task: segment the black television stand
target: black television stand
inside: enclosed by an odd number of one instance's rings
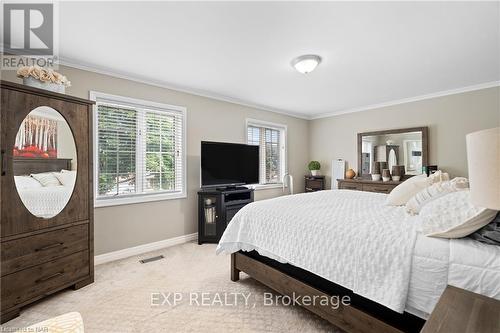
[[[231,191],[240,190],[244,190],[248,189],[248,188],[241,186],[226,186],[222,187],[216,187],[215,189],[218,191]]]
[[[226,187],[220,188],[201,189],[198,193],[198,244],[209,243],[217,243],[220,239],[226,227],[237,212],[246,205],[254,201],[254,190],[244,187]]]

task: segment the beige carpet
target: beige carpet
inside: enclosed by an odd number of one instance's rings
[[[264,306],[263,295],[270,290],[242,273],[240,282],[231,282],[229,278],[229,256],[215,256],[215,245],[208,244],[200,246],[194,243],[185,244],[102,265],[96,266],[95,275],[95,283],[77,291],[67,290],[27,307],[21,312],[21,316],[3,325],[2,328],[21,328],[57,315],[72,311],[80,312],[84,320],[85,332],[106,332],[110,333],[143,332],[342,332],[324,320],[297,306],[286,306],[282,305]],[[243,297],[238,297],[238,305],[230,305],[221,306],[214,302],[215,293],[251,293],[246,307]],[[151,293],[182,293],[183,299],[173,306],[173,296],[169,298],[172,305],[151,306]],[[160,254],[164,255],[166,259],[141,265],[137,260]],[[203,306],[200,292],[208,292],[209,298],[213,306]],[[198,293],[199,305],[189,299],[189,293]],[[233,304],[234,296],[227,299]]]

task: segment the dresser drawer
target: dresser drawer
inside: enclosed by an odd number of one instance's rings
[[[1,274],[2,276],[62,257],[88,249],[88,223],[35,235],[4,242],[1,245]]]
[[[90,274],[89,261],[89,251],[83,251],[52,261],[5,276],[1,277],[1,300],[2,298],[1,310],[8,309],[39,296],[45,295],[61,287],[71,283]]]
[[[363,186],[362,184],[350,183],[345,182],[341,182],[339,188],[342,189],[351,190],[355,190],[362,191],[363,190]]]
[[[306,187],[306,191],[317,191],[322,190],[324,189],[323,182],[322,180],[306,180],[305,187]]]
[[[363,191],[370,192],[382,193],[386,193],[386,194],[390,193],[395,186],[391,185],[379,185],[363,184],[362,189],[363,187]]]

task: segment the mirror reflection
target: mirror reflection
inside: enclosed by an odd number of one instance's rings
[[[394,166],[403,165],[406,175],[417,175],[422,173],[423,160],[422,143],[422,132],[408,132],[404,133],[395,133],[376,135],[362,135],[361,146],[361,172],[364,176],[373,172],[375,162],[385,162],[388,169],[392,171]]]
[[[13,167],[16,189],[25,207],[35,216],[42,218],[52,218],[61,212],[67,204],[72,194],[75,185],[77,172],[77,155],[75,143],[70,127],[62,115],[57,111],[49,107],[43,106],[33,110],[28,114],[19,127],[13,149]]]

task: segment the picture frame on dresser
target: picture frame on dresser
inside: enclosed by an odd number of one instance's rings
[[[66,288],[78,289],[94,282],[93,218],[93,192],[92,107],[94,102],[88,100],[2,80],[1,85],[0,137],[1,159],[0,195],[1,299],[0,319],[3,324],[19,315],[22,308],[49,295]],[[20,127],[31,112],[41,107],[48,108],[57,112],[68,126],[76,147],[73,163],[65,158],[26,155],[26,157],[18,156],[17,146],[19,139]],[[50,174],[64,171],[75,173],[74,184],[64,207],[52,217],[41,217],[32,212],[22,199],[15,178],[22,175],[30,179],[30,174],[43,173]]]

